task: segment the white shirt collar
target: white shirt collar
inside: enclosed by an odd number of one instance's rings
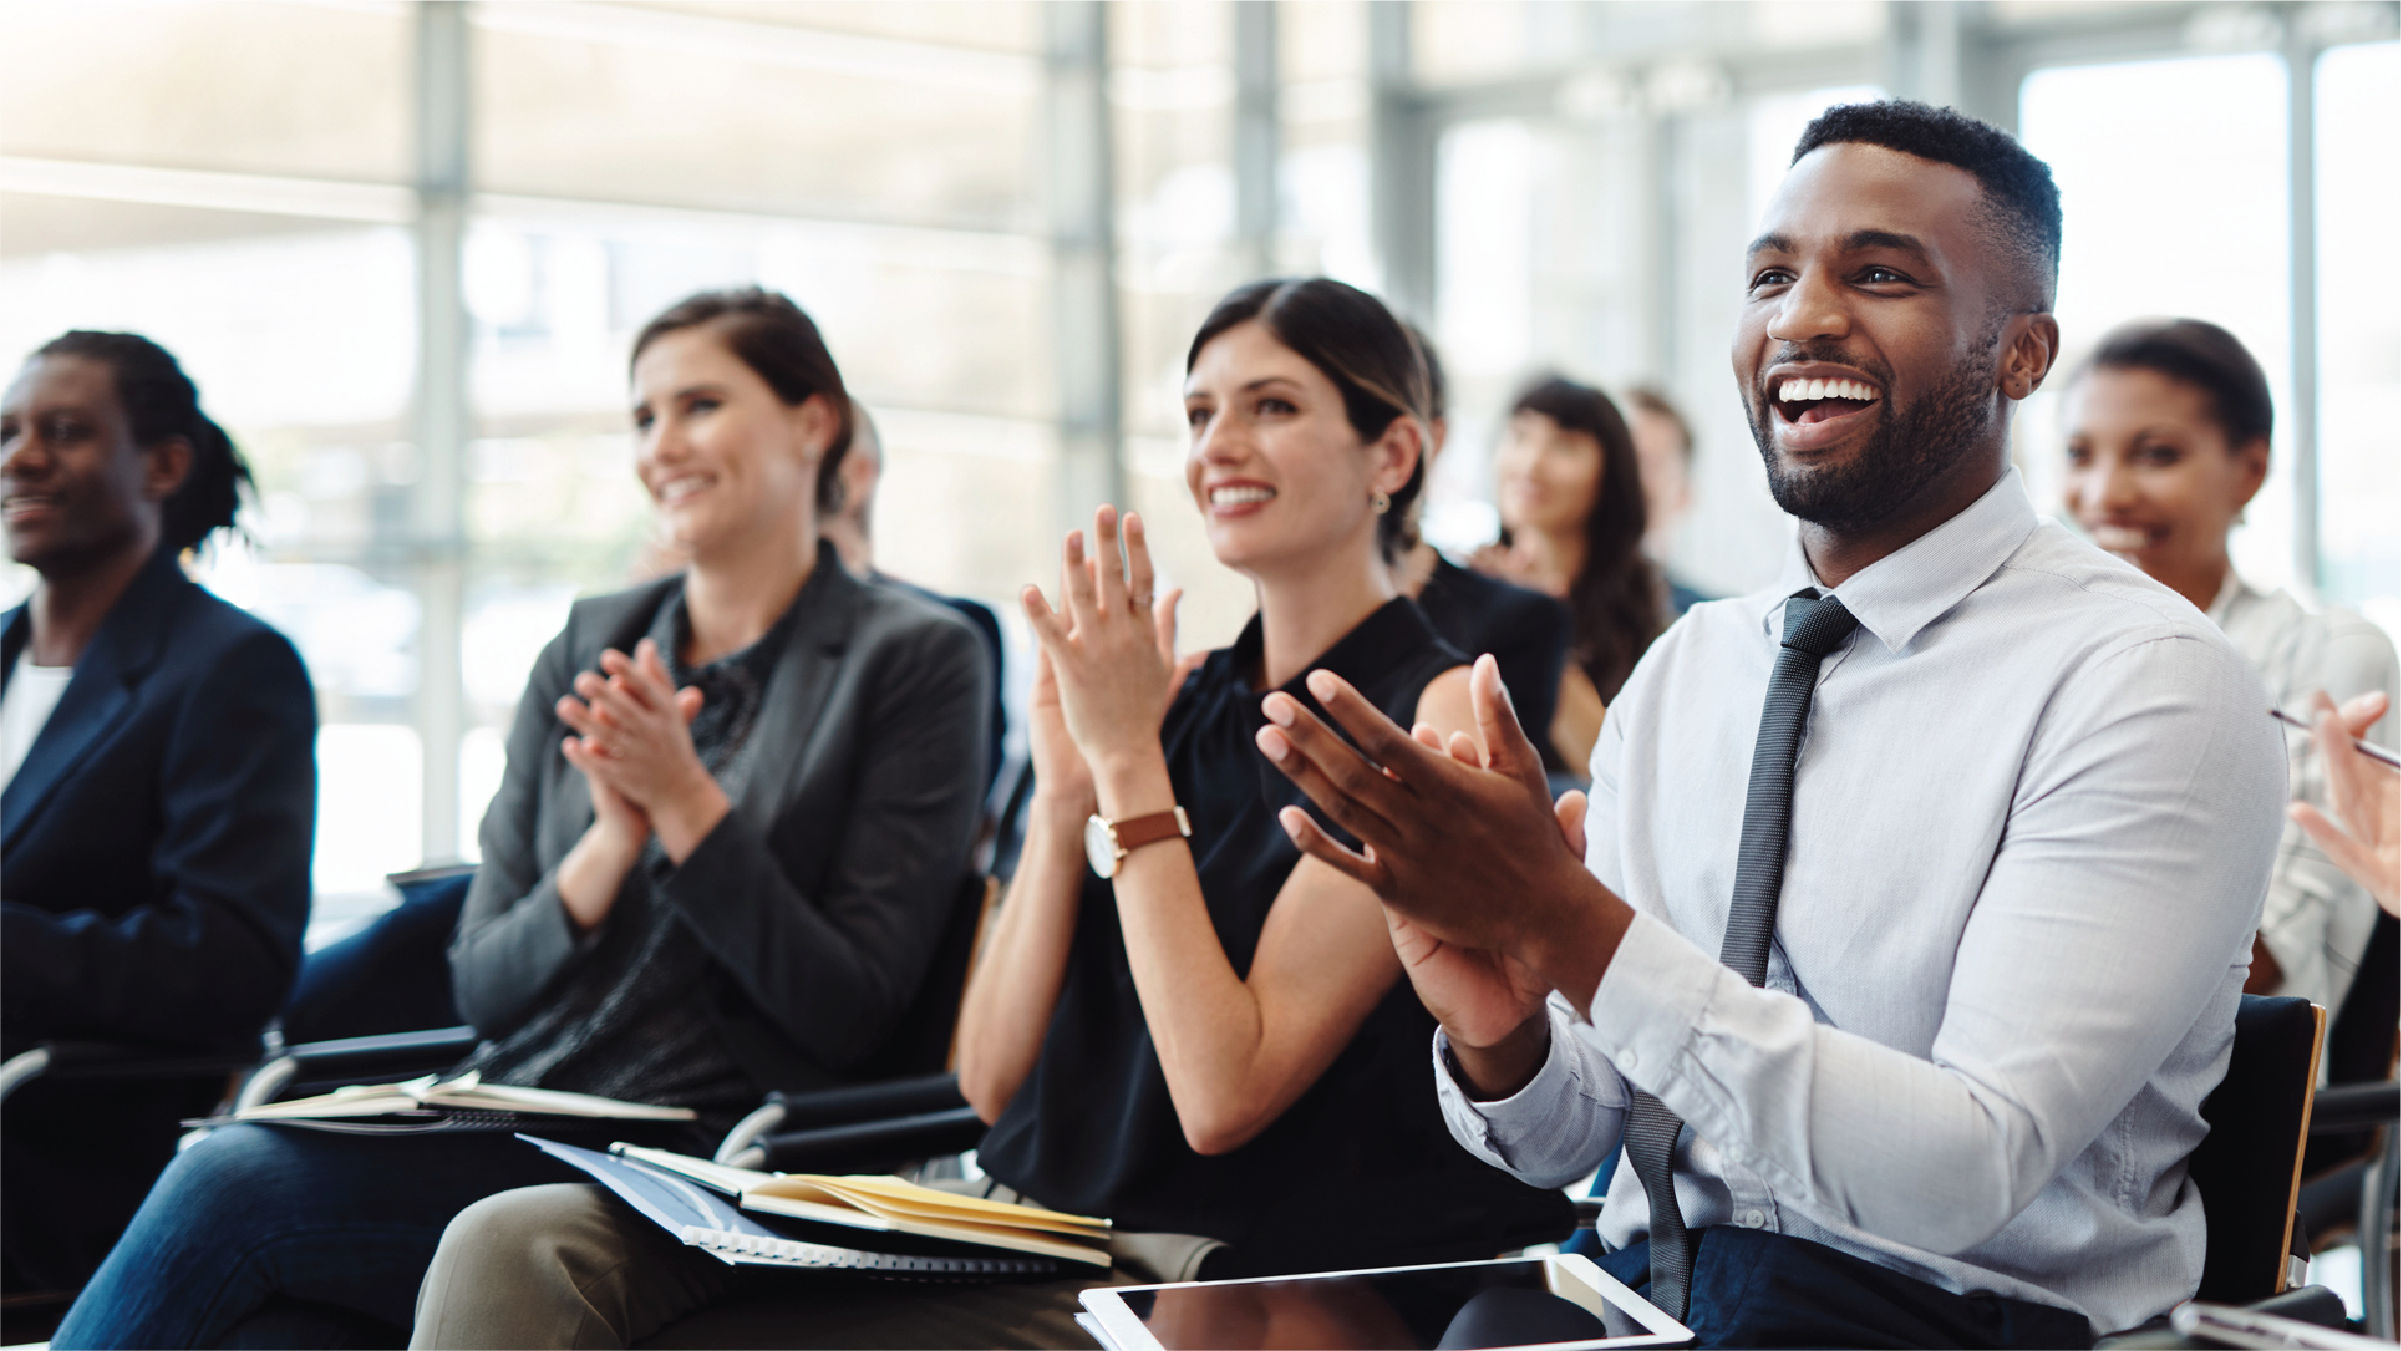
[[[1922,631],[1991,577],[2023,543],[2038,521],[2018,472],[2012,468],[1980,498],[1942,524],[1849,578],[1832,592],[1869,632],[1897,656]],[[1780,634],[1782,601],[1804,587],[1824,588],[1809,563],[1796,532],[1762,624],[1771,637]]]

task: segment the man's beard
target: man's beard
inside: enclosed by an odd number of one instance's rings
[[[1751,426],[1765,465],[1772,495],[1781,509],[1804,521],[1841,534],[1859,534],[1891,521],[1988,432],[1995,416],[1988,344],[1984,352],[1954,368],[1942,383],[1904,409],[1887,408],[1871,438],[1847,464],[1794,468],[1780,464],[1773,447],[1774,401],[1756,391]],[[1870,369],[1889,392],[1889,371]],[[1818,359],[1802,351],[1777,360]]]

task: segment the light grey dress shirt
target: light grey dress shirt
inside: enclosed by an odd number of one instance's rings
[[[2355,612],[2334,608],[2311,612],[2285,592],[2261,593],[2230,573],[2207,613],[2260,676],[2275,704],[2313,722],[2309,697],[2322,688],[2338,702],[2379,689],[2401,700],[2401,661],[2385,632]],[[2352,984],[2379,911],[2372,895],[2333,863],[2296,823],[2285,821],[2260,926],[2260,936],[2283,973],[2275,993],[2310,999],[2331,1011],[2339,1009]],[[2284,728],[2292,795],[2332,813],[2321,759],[2307,733]],[[2401,715],[2388,714],[2367,731],[2367,739],[2389,749],[2401,749]]]
[[[1690,1225],[1739,1224],[1813,1240],[1955,1292],[1984,1290],[2082,1311],[2102,1332],[2132,1326],[2194,1293],[2203,1263],[2204,1214],[2183,1162],[2205,1133],[2197,1106],[2221,1077],[2284,802],[2284,758],[2256,676],[2205,617],[2173,592],[2035,515],[2014,472],[1969,509],[1833,590],[1862,625],[1822,666],[1796,773],[1791,839],[1766,988],[1754,988],[1716,961],[1729,910],[1748,770],[1787,595],[1815,581],[1797,545],[1774,591],[1696,607],[1650,650],[1610,711],[1593,756],[1587,866],[1638,912],[1582,1022],[1554,995],[1550,1057],[1530,1085],[1499,1103],[1472,1103],[1434,1055],[1444,1112],[1456,1137],[1477,1155],[1539,1185],[1564,1185],[1596,1166],[1619,1138],[1631,1084],[1653,1092],[1690,1125],[1675,1154],[1677,1196]],[[1597,1228],[1612,1249],[1647,1233],[1649,1207],[1633,1170],[1619,1167]]]

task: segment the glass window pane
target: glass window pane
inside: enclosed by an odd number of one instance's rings
[[[1039,220],[1032,155],[1039,108],[1039,62],[1006,52],[871,42],[696,14],[592,5],[494,4],[475,8],[475,170],[479,187],[490,192],[979,229],[1031,229]]]
[[[2356,606],[2401,636],[2401,435],[2393,430],[2392,409],[2401,402],[2401,287],[2388,255],[2396,220],[2401,220],[2401,173],[2396,171],[2391,129],[2401,125],[2401,43],[2389,42],[2333,49],[2320,62],[2317,79],[2320,409],[2319,442],[2322,589],[2326,599]]]
[[[0,152],[12,156],[365,181],[403,181],[408,175],[407,98],[413,48],[408,6],[312,5],[209,0],[204,3],[53,3],[0,5],[0,51],[7,52],[8,76],[0,82]]]
[[[2236,55],[2037,71],[2023,86],[2020,130],[2026,146],[2051,164],[2064,202],[2065,232],[2058,304],[2065,373],[2114,325],[2142,316],[2194,317],[2221,324],[2238,336],[2264,367],[2279,407],[2290,407],[2291,388],[2285,78],[2282,61],[2273,55]],[[2278,443],[2269,481],[2230,540],[2235,567],[2253,585],[2281,588],[2292,580],[2291,479],[2287,448]],[[2058,380],[2018,416],[2019,456],[2040,509],[2056,510],[2063,468]]]
[[[859,36],[1038,55],[1043,47],[1038,4],[1023,0],[837,0],[616,0],[622,7],[705,15],[748,23],[811,29]]]

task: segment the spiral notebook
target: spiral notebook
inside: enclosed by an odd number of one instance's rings
[[[1044,1257],[944,1255],[874,1251],[799,1239],[742,1211],[736,1203],[692,1181],[632,1159],[521,1134],[517,1137],[591,1176],[634,1209],[684,1242],[731,1264],[797,1268],[902,1280],[977,1282],[1050,1279],[1060,1275],[1060,1262]]]

